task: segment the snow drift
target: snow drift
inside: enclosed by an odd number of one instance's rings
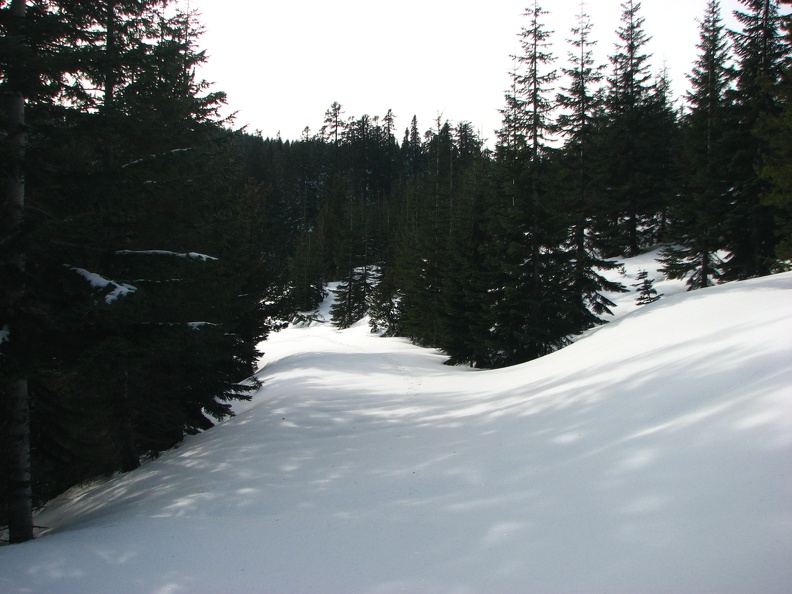
[[[268,341],[260,377],[265,384],[251,403],[239,407],[238,416],[186,443],[137,471],[58,498],[36,518],[47,534],[33,542],[0,549],[0,592],[483,592],[790,592],[792,580],[792,273],[666,297],[592,332],[568,348],[534,362],[502,370],[481,372],[444,366],[442,354],[369,334],[364,325],[340,332],[326,324],[290,328]]]

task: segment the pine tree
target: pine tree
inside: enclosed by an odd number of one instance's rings
[[[402,280],[400,310],[402,314],[402,326],[409,337],[420,344],[438,346],[441,334],[440,325],[443,314],[442,305],[443,279],[447,262],[447,247],[450,228],[453,185],[454,149],[450,124],[437,117],[435,129],[427,133],[423,149],[423,172],[410,182],[410,200],[398,263],[398,275]]]
[[[346,120],[343,118],[344,110],[341,104],[337,102],[333,102],[327,110],[325,114],[323,125],[320,130],[320,134],[325,141],[331,143],[337,148],[344,140],[347,124]]]
[[[729,255],[725,262],[724,278],[730,280],[765,275],[776,269],[775,249],[777,242],[777,232],[774,208],[762,201],[770,191],[769,183],[757,175],[768,152],[768,143],[757,135],[757,125],[763,118],[776,116],[779,112],[779,106],[773,92],[780,79],[785,56],[789,52],[780,39],[779,0],[741,0],[746,11],[735,11],[735,16],[743,27],[742,32],[733,32],[733,43],[738,62],[736,85],[733,95],[736,121],[731,139],[735,153],[730,168],[731,204],[724,221]]]
[[[599,314],[610,313],[615,304],[603,295],[603,291],[617,292],[625,290],[620,284],[608,281],[597,271],[612,269],[619,265],[614,261],[606,260],[600,256],[602,245],[593,224],[596,211],[596,190],[594,184],[598,163],[595,156],[597,125],[596,119],[603,102],[599,87],[603,67],[595,67],[593,52],[594,41],[590,37],[592,27],[589,16],[581,9],[576,26],[571,29],[573,37],[570,42],[574,50],[569,53],[570,66],[562,70],[570,84],[557,95],[557,103],[564,111],[558,118],[559,129],[565,137],[563,156],[564,178],[563,183],[569,232],[565,244],[569,258],[572,263],[567,303],[576,333],[600,322]]]
[[[654,279],[648,277],[648,272],[643,269],[639,271],[636,277],[637,282],[632,285],[639,293],[635,303],[640,306],[649,304],[658,300],[663,296],[653,287]]]
[[[645,20],[640,14],[641,3],[634,0],[625,0],[622,4],[621,24],[617,32],[616,52],[610,59],[613,68],[612,75],[608,78],[606,146],[607,152],[605,191],[603,198],[607,201],[606,215],[598,217],[602,235],[609,236],[613,251],[631,256],[639,254],[643,242],[642,231],[647,217],[653,216],[657,191],[653,184],[654,178],[649,171],[655,164],[658,145],[651,126],[652,88],[649,66],[650,55],[644,52],[649,39],[643,28]]]
[[[494,216],[486,253],[494,274],[488,318],[490,327],[489,344],[494,365],[509,365],[542,356],[566,343],[569,328],[554,299],[563,283],[559,271],[566,265],[561,249],[561,224],[551,216],[555,209],[548,196],[550,140],[555,129],[552,95],[556,72],[552,67],[554,59],[549,50],[550,35],[541,22],[544,12],[535,1],[525,14],[530,23],[520,33],[521,55],[516,57],[521,70],[512,74],[512,89],[507,94],[507,107],[504,111],[504,125],[499,137],[504,144],[497,149],[500,181],[503,197]]]
[[[757,124],[757,132],[760,138],[767,143],[767,151],[763,156],[762,179],[771,185],[769,192],[764,195],[764,204],[775,208],[780,239],[776,251],[777,258],[782,261],[789,261],[792,257],[792,5],[781,18],[781,27],[785,34],[784,39],[786,59],[780,82],[775,88],[775,97],[780,106],[780,110],[777,114],[765,113],[761,116]],[[782,0],[782,3],[792,4],[791,0]]]
[[[483,143],[468,122],[462,122],[456,127],[453,193],[453,206],[451,210],[442,288],[442,316],[440,320],[440,346],[449,357],[449,364],[468,364],[474,367],[489,367],[491,363],[487,347],[489,328],[487,317],[491,271],[487,266],[484,250],[489,202],[492,191],[489,181],[489,160],[483,149]]]
[[[65,0],[57,3],[37,3],[26,34],[38,44],[36,54],[47,59],[25,61],[30,86],[27,124],[34,132],[23,156],[26,171],[25,308],[8,326],[3,346],[3,377],[13,368],[24,371],[29,388],[34,462],[33,495],[37,503],[79,481],[104,472],[134,468],[141,456],[154,455],[178,442],[184,434],[201,430],[231,413],[229,400],[245,397],[253,385],[239,383],[253,372],[256,345],[269,331],[273,300],[283,291],[265,264],[277,250],[266,248],[252,255],[246,246],[234,246],[226,226],[239,234],[258,208],[235,208],[251,197],[239,172],[232,134],[222,129],[217,110],[224,95],[211,92],[193,73],[205,56],[195,48],[198,30],[191,15],[165,13],[162,2],[123,2],[77,3]],[[3,61],[4,78],[12,66]],[[17,334],[17,318],[25,330]],[[13,340],[24,336],[24,345]]]
[[[721,277],[720,262],[716,252],[725,245],[722,223],[728,204],[728,181],[724,175],[730,160],[730,152],[725,142],[728,129],[729,106],[727,96],[732,77],[728,62],[728,46],[720,14],[719,0],[710,0],[700,27],[699,56],[689,77],[691,88],[687,97],[690,110],[684,119],[684,183],[682,196],[674,202],[672,209],[672,246],[664,249],[661,258],[664,264],[662,271],[670,278],[682,278],[690,273],[687,283],[690,289],[703,288],[711,285]]]

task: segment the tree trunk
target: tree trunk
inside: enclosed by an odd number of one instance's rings
[[[4,289],[5,294],[2,315],[7,321],[9,349],[15,350],[15,342],[21,338],[15,332],[15,323],[20,305],[25,295],[25,253],[19,241],[25,206],[25,183],[23,167],[27,137],[25,125],[25,100],[19,81],[19,74],[11,67],[7,73],[5,94],[7,101],[7,129],[10,153],[10,165],[6,180],[6,190],[4,207],[3,242],[10,246],[5,259],[5,264],[9,272]],[[9,539],[13,544],[33,539],[31,468],[30,463],[30,410],[27,378],[20,374],[3,380],[3,387],[8,405],[9,425]],[[26,5],[24,0],[13,0],[11,4],[9,28],[13,42],[20,41],[17,33],[26,15]]]
[[[24,542],[34,538],[32,511],[32,493],[30,455],[30,428],[28,386],[27,379],[17,379],[6,382],[5,388],[9,407],[10,438],[9,443],[9,540],[11,544]]]

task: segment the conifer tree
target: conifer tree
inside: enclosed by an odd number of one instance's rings
[[[344,110],[341,104],[337,102],[333,102],[327,110],[325,114],[323,125],[321,128],[320,133],[325,141],[332,143],[336,148],[343,142],[347,126],[347,123],[343,116]]]
[[[724,278],[730,280],[765,275],[776,269],[775,249],[777,242],[777,232],[774,208],[762,200],[770,191],[769,183],[757,174],[768,152],[768,143],[757,134],[757,125],[763,118],[778,116],[779,105],[773,92],[780,79],[785,57],[789,51],[782,41],[780,34],[779,0],[740,0],[746,10],[734,12],[736,17],[743,27],[743,31],[733,32],[733,43],[738,63],[734,100],[736,124],[732,138],[734,153],[730,169],[730,180],[732,188],[731,205],[724,220],[729,254],[725,264]]]
[[[640,306],[649,304],[658,300],[663,296],[653,287],[654,279],[648,277],[648,272],[643,269],[639,271],[636,277],[637,282],[632,285],[639,293],[635,303]]]
[[[781,0],[789,5],[781,17],[781,28],[784,32],[785,62],[780,81],[774,91],[776,100],[780,106],[778,113],[763,113],[757,124],[757,135],[767,143],[767,151],[763,156],[762,179],[771,185],[768,193],[764,195],[764,204],[774,208],[778,225],[779,241],[776,251],[777,258],[782,261],[789,261],[792,257],[792,0]]]
[[[483,149],[483,143],[468,122],[462,122],[456,127],[453,193],[453,208],[450,215],[446,260],[443,273],[442,300],[442,311],[439,346],[449,355],[449,364],[468,364],[474,367],[490,367],[491,361],[487,348],[489,329],[487,312],[492,276],[486,261],[484,249],[488,217],[491,212],[489,206],[492,190],[489,181],[489,160]]]
[[[615,52],[611,57],[612,74],[608,79],[607,110],[608,121],[605,142],[607,152],[605,188],[606,214],[598,219],[604,235],[609,235],[613,251],[631,256],[639,254],[642,243],[642,228],[646,218],[653,215],[657,191],[650,170],[655,164],[658,146],[651,126],[652,88],[649,64],[650,55],[644,52],[649,39],[643,28],[645,20],[640,14],[641,3],[636,0],[624,0],[621,5],[622,12]]]
[[[427,133],[423,149],[424,159],[424,172],[411,182],[411,200],[399,262],[400,278],[407,282],[402,285],[401,300],[402,326],[411,338],[420,344],[437,345],[440,339],[440,322],[442,315],[442,295],[444,271],[447,261],[447,254],[453,174],[454,150],[450,124],[438,116],[435,128]]]
[[[24,348],[0,359],[4,379],[23,369],[30,390],[34,446],[33,498],[38,502],[77,482],[101,473],[133,468],[144,455],[154,455],[178,442],[186,432],[195,432],[232,413],[228,400],[243,398],[252,386],[239,383],[253,372],[256,345],[269,329],[270,304],[282,290],[272,290],[267,248],[254,254],[230,239],[228,228],[239,234],[258,208],[236,208],[243,200],[264,204],[261,194],[247,191],[238,174],[232,134],[222,129],[217,110],[224,95],[208,92],[206,84],[195,78],[195,68],[205,57],[195,46],[199,31],[191,15],[166,13],[161,2],[121,2],[78,3],[65,0],[55,3],[35,3],[34,20],[25,30],[37,45],[38,60],[24,61],[28,88],[27,126],[34,131],[23,155],[27,181],[25,256],[25,307],[20,318],[26,331],[15,333],[16,322],[0,321],[5,337],[26,337]],[[4,82],[13,81],[11,63],[2,61]],[[10,154],[7,139],[3,139],[4,154]],[[2,343],[18,348],[13,339]]]
[[[552,218],[553,207],[547,194],[550,139],[556,128],[551,114],[554,108],[552,91],[557,72],[551,67],[555,59],[549,49],[550,33],[545,29],[541,19],[546,14],[535,0],[525,14],[529,22],[520,32],[521,55],[515,57],[521,70],[512,75],[512,90],[507,93],[507,107],[504,111],[504,126],[499,136],[502,142],[516,137],[516,144],[499,147],[498,154],[501,183],[504,197],[494,218],[487,254],[495,273],[489,317],[491,330],[489,341],[495,365],[509,365],[541,356],[566,343],[568,327],[552,296],[558,293],[564,256],[559,247],[562,243],[560,222]]]
[[[687,99],[690,109],[684,119],[684,182],[682,196],[673,203],[671,214],[673,219],[671,236],[673,245],[664,249],[661,258],[664,264],[662,271],[670,278],[682,278],[690,273],[687,283],[690,289],[703,288],[711,285],[721,277],[720,262],[716,252],[726,244],[722,222],[728,206],[728,181],[725,175],[731,156],[725,141],[729,128],[729,107],[727,96],[732,77],[729,65],[728,45],[721,18],[719,0],[710,0],[700,26],[699,56],[689,77],[691,87]]]
[[[596,119],[603,103],[602,95],[599,88],[603,67],[595,67],[590,18],[581,7],[576,25],[572,29],[573,38],[569,41],[574,50],[569,53],[569,67],[562,69],[569,83],[557,96],[558,105],[565,111],[558,118],[559,129],[565,138],[563,154],[564,173],[563,182],[569,232],[565,244],[571,264],[571,280],[566,303],[576,331],[581,331],[600,321],[599,314],[608,313],[615,304],[603,295],[603,291],[619,292],[625,289],[618,283],[609,282],[599,271],[618,267],[618,262],[602,258],[600,254],[602,247],[594,222],[596,211],[596,191],[594,183],[599,163],[595,155],[597,127]]]

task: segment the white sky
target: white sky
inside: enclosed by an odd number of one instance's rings
[[[316,132],[322,124],[324,112],[334,100],[342,104],[347,116],[383,116],[391,108],[397,117],[398,140],[415,113],[421,131],[431,128],[438,114],[453,122],[468,120],[491,142],[500,123],[498,109],[502,107],[511,64],[510,54],[517,52],[517,34],[528,18],[521,16],[529,0],[400,0],[392,3],[373,0],[303,0],[298,2],[247,0],[181,0],[200,11],[206,31],[201,43],[210,60],[202,75],[228,94],[229,110],[238,112],[236,124],[273,138],[279,131],[284,139],[297,139],[306,125]],[[643,0],[641,14],[646,20],[644,28],[652,38],[649,48],[655,73],[667,62],[676,94],[681,96],[687,87],[686,76],[697,53],[698,24],[708,0]],[[601,62],[606,62],[613,49],[621,12],[621,0],[587,0],[586,9],[591,16]],[[567,40],[579,9],[579,0],[543,0],[543,7],[550,12],[545,22],[554,35],[558,69],[567,64]],[[728,27],[733,25],[732,11],[739,6],[739,0],[722,0],[723,17]]]

